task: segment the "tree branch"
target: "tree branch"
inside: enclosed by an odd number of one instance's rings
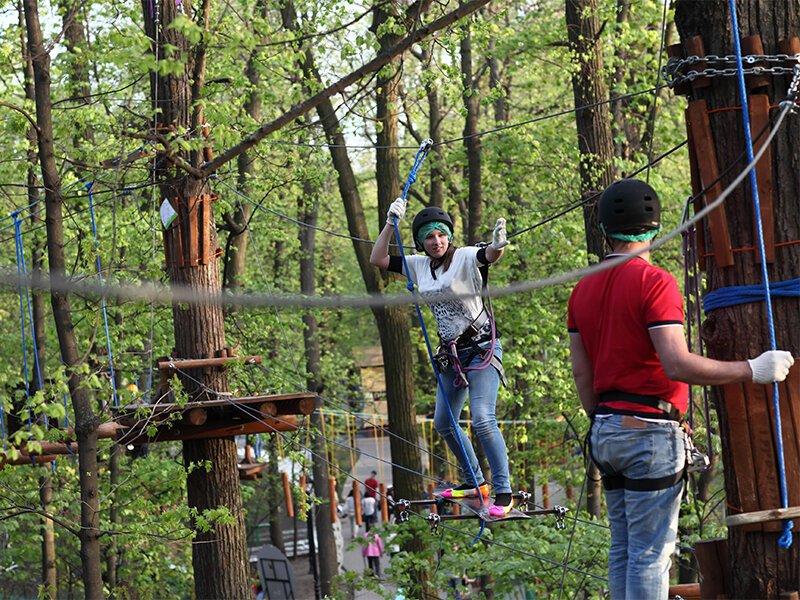
[[[40,134],[40,130],[38,126],[34,117],[29,113],[22,108],[10,103],[4,101],[0,101],[0,106],[4,106],[8,108],[16,111],[23,115],[30,123],[35,130]]]
[[[395,45],[341,79],[304,101],[295,105],[288,111],[273,121],[263,124],[239,143],[223,152],[202,169],[203,176],[209,176],[229,161],[256,145],[266,137],[307,112],[315,108],[325,100],[342,91],[365,75],[375,71],[387,64],[395,57],[409,49],[412,45],[468,15],[490,2],[490,0],[470,0],[444,16],[414,31]]]

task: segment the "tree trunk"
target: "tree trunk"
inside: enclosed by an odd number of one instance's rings
[[[607,100],[607,91],[603,78],[602,48],[599,36],[600,26],[596,0],[566,0],[566,19],[569,44],[573,59],[572,82],[574,102],[575,107],[588,105]],[[613,165],[613,148],[608,105],[603,104],[576,111],[577,136],[580,156],[581,197],[603,189],[612,183],[615,176]],[[604,254],[604,239],[599,229],[594,202],[583,207],[587,250],[601,259]],[[601,509],[601,487],[599,469],[590,461],[587,476],[587,510],[592,516],[599,517]]]
[[[54,524],[51,518],[41,517],[42,550],[42,583],[45,595],[49,598],[55,598],[58,590]],[[38,179],[36,174],[37,152],[37,131],[32,125],[26,130],[26,137],[28,141],[27,196],[32,227],[41,223],[40,197],[37,185]],[[32,291],[33,332],[38,352],[39,373],[44,383],[46,350],[45,315],[45,299],[42,291]],[[34,75],[33,64],[26,45],[24,12],[20,4],[19,12],[21,47],[24,64],[24,90],[26,99],[35,104]],[[42,511],[46,514],[50,512],[53,492],[50,473],[39,477],[39,492]],[[41,277],[43,264],[44,240],[38,241],[34,238],[32,253],[31,270],[32,277]],[[33,377],[33,391],[37,390],[39,383],[38,377]]]
[[[65,293],[51,292],[51,304],[55,320],[62,360],[67,367],[69,378],[68,382],[75,415],[75,429],[79,452],[79,480],[81,492],[81,528],[80,532],[82,573],[86,598],[99,598],[103,597],[99,536],[99,503],[97,457],[97,418],[92,410],[87,389],[78,373],[81,361],[74,333],[69,297]],[[28,50],[33,63],[39,159],[45,191],[48,255],[51,278],[57,281],[66,278],[60,179],[55,161],[54,150],[50,85],[50,57],[44,47],[36,0],[23,0],[26,25]]]
[[[460,61],[463,90],[463,100],[466,113],[463,131],[465,148],[467,157],[466,176],[468,180],[468,220],[466,224],[466,241],[467,245],[473,245],[480,241],[479,230],[481,225],[482,213],[481,138],[478,134],[479,104],[479,94],[477,77],[473,73],[472,45],[470,24],[467,20],[463,27],[460,42]]]
[[[443,159],[440,145],[442,140],[441,133],[442,112],[437,87],[432,81],[426,80],[424,84],[428,106],[428,130],[430,139],[435,142],[427,160],[430,173],[430,180],[429,206],[444,208],[443,183],[443,175],[442,171]],[[425,68],[430,68],[431,53],[424,47],[418,56]]]
[[[91,89],[89,73],[89,57],[87,40],[84,29],[85,23],[85,13],[83,7],[85,3],[78,0],[58,0],[58,7],[62,17],[62,24],[64,35],[64,44],[68,52],[67,57],[67,70],[68,76],[67,90],[70,97],[74,99],[74,104],[82,104],[88,106],[91,102]],[[82,141],[93,142],[94,136],[92,128],[76,122],[73,138],[76,148],[80,146]]]
[[[402,307],[382,307],[373,310],[379,330],[384,361],[390,429],[403,438],[415,442],[417,438],[415,409],[412,376],[413,355],[410,342],[408,310]],[[379,124],[376,155],[376,177],[378,201],[378,221],[382,223],[392,201],[401,194],[401,186],[397,148],[398,142],[397,87],[400,76],[397,61],[393,61],[380,72],[376,85],[376,117]],[[421,493],[423,488],[421,476],[393,466],[392,476],[396,497],[413,497]],[[392,436],[390,440],[391,455],[393,463],[421,471],[421,460],[418,448]],[[400,18],[398,2],[384,3],[375,3],[374,18],[371,29],[377,34],[381,25],[389,18]],[[393,34],[378,35],[381,51],[393,46],[400,36]]]
[[[124,447],[118,444],[113,444],[110,449],[109,466],[110,479],[109,483],[111,491],[108,499],[110,503],[109,510],[109,523],[112,529],[117,529],[119,525],[119,510],[116,495],[117,487],[119,483],[120,467],[120,458],[124,451]],[[106,562],[105,581],[113,597],[116,596],[117,578],[117,570],[119,562],[119,549],[117,545],[115,537],[112,536],[111,540],[105,550],[106,554]]]
[[[320,588],[323,597],[333,595],[334,589],[332,583],[338,572],[338,564],[335,539],[331,520],[329,504],[335,502],[335,498],[329,497],[329,488],[328,483],[330,474],[327,461],[325,439],[321,432],[322,426],[320,413],[316,410],[311,417],[311,423],[314,429],[312,468],[315,497],[323,502],[316,505],[314,509],[317,543]],[[317,223],[318,213],[316,199],[318,195],[313,185],[305,181],[298,208],[300,220],[312,226],[299,228],[298,235],[301,247],[300,266],[300,285],[302,294],[311,295],[316,294],[315,273],[315,250],[316,230],[312,227]],[[303,334],[306,359],[306,383],[309,390],[320,391],[322,386],[320,345],[317,333],[317,321],[313,312],[307,311],[302,317],[304,327]]]
[[[384,359],[389,410],[389,428],[396,435],[409,440],[416,440],[416,412],[413,400],[413,387],[411,381],[411,367],[412,359],[408,329],[408,313],[402,308],[385,308],[379,307],[372,310],[379,332]],[[349,234],[353,237],[368,239],[369,235],[355,175],[345,146],[346,142],[331,100],[325,100],[317,108],[317,113],[326,136],[347,218]],[[353,246],[367,292],[380,294],[384,285],[377,270],[369,262],[370,246],[354,240]],[[417,497],[423,492],[422,476],[397,468],[393,468],[393,483],[396,497]],[[391,445],[392,461],[397,465],[418,471],[422,467],[418,448],[392,436]],[[320,81],[311,51],[306,48],[302,65],[305,77],[312,81]],[[294,9],[291,3],[287,3],[282,11],[285,27],[294,28]],[[393,199],[392,194],[382,190],[383,198]]]
[[[183,456],[187,472],[187,494],[189,506],[198,512],[225,507],[234,521],[230,524],[213,523],[209,532],[198,531],[192,548],[195,594],[198,598],[245,598],[249,596],[245,531],[237,465],[237,450],[233,438],[184,441]],[[172,249],[167,253],[167,269],[171,284],[187,286],[201,292],[217,292],[221,289],[213,218],[190,219],[188,203],[195,202],[195,215],[203,215],[202,204],[211,200],[198,197],[208,193],[206,183],[171,167],[170,159],[162,154],[159,168],[156,174],[160,182],[161,197],[170,199],[178,213],[175,225],[165,232],[165,246]],[[168,44],[188,57],[183,73],[151,76],[151,89],[155,118],[155,131],[164,131],[182,127],[199,137],[203,120],[201,103],[204,77],[205,51],[202,41],[193,48],[180,32],[169,26],[178,14],[179,5],[167,0],[159,0],[156,5],[159,17],[158,24],[147,0],[142,1],[146,33],[154,40],[153,51],[157,57],[165,57]],[[181,358],[199,358],[212,357],[225,347],[224,315],[221,307],[196,304],[173,304],[175,355]],[[178,375],[190,400],[197,401],[216,397],[215,392],[228,393],[227,375],[223,369],[194,369]],[[179,229],[187,239],[206,240],[211,250],[204,259],[190,262],[193,252],[175,241]],[[181,153],[180,158],[192,167],[198,168],[204,159],[200,149]],[[199,27],[208,30],[209,4],[206,0],[196,10]],[[195,14],[188,0],[180,4],[187,15]]]
[[[729,579],[727,589],[729,597],[776,598],[782,593],[800,589],[800,546],[795,532],[793,546],[785,551],[777,546],[778,532],[748,531],[735,527],[728,530]],[[800,136],[800,126],[796,118],[789,117],[771,144],[775,237],[775,261],[768,269],[771,282],[787,280],[800,276],[800,246],[790,244],[778,246],[779,242],[795,240],[800,229],[800,208],[796,200],[800,194],[800,153],[796,141]],[[702,329],[708,355],[714,359],[739,360],[757,355],[769,347],[764,302],[756,302],[716,310],[709,314]],[[741,36],[760,35],[766,54],[780,54],[779,41],[800,32],[800,11],[796,2],[778,3],[767,0],[736,0]],[[706,54],[731,55],[733,46],[730,17],[726,2],[705,3],[680,0],[675,5],[675,19],[682,42],[693,36],[702,36]],[[733,459],[738,441],[722,387],[712,387],[712,396],[719,418],[727,504],[739,508],[747,492],[739,489],[738,482],[754,478],[752,467]],[[720,169],[735,164],[734,175],[746,164],[739,158],[744,148],[741,110],[718,112],[710,120],[714,148]],[[753,208],[749,183],[746,179],[727,199],[724,205],[732,249],[755,246]],[[723,268],[711,257],[706,261],[707,287],[709,291],[728,286],[761,283],[760,260],[756,252],[734,252],[734,266]],[[796,298],[776,298],[773,303],[778,348],[800,356],[800,301]],[[772,454],[775,446],[770,388],[765,387],[764,410],[757,422],[750,410],[746,427],[750,430],[750,447]],[[692,91],[694,99],[704,99],[710,111],[740,106],[736,78],[716,78],[709,87]],[[797,422],[783,414],[783,436],[786,441],[787,475],[790,491],[790,506],[797,506],[800,501],[791,491],[797,479],[797,449],[790,440],[798,440]],[[765,90],[772,105],[785,99],[788,81],[786,77],[771,77]],[[760,498],[779,498],[777,476],[766,474],[771,479],[754,481]],[[711,239],[708,222],[702,223],[706,241]],[[784,413],[788,407],[785,396],[782,401]]]

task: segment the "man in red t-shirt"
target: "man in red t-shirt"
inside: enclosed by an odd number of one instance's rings
[[[369,478],[364,481],[365,489],[365,496],[368,497],[376,498],[377,491],[379,487],[379,483],[376,478],[377,472],[372,470]]]
[[[688,402],[688,384],[711,385],[750,381],[763,384],[784,380],[794,359],[789,352],[769,351],[752,360],[727,362],[710,359],[688,352],[683,329],[683,302],[676,280],[671,274],[650,264],[649,245],[660,229],[660,205],[656,192],[643,181],[625,179],[613,183],[603,194],[597,207],[600,224],[612,251],[605,259],[632,254],[638,255],[617,266],[585,277],[575,286],[568,305],[568,324],[573,372],[580,401],[592,421],[589,449],[603,476],[611,530],[611,545],[609,557],[609,587],[612,598],[665,599],[668,593],[670,558],[676,542],[678,516],[687,449],[692,446],[680,424]]]

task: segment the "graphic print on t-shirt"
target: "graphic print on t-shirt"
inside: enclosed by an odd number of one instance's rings
[[[456,339],[472,324],[478,319],[483,311],[483,303],[480,297],[482,280],[477,259],[478,247],[466,247],[456,249],[449,268],[445,273],[442,267],[436,270],[436,278],[431,274],[429,257],[419,255],[407,257],[407,262],[412,278],[416,283],[419,293],[428,301],[436,321],[440,338],[445,342]],[[467,296],[434,301],[436,297],[448,293],[462,294]]]

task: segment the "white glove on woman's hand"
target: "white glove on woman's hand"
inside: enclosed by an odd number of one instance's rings
[[[790,368],[794,362],[794,358],[790,352],[776,350],[774,351],[767,351],[755,358],[747,360],[752,372],[752,379],[754,383],[763,384],[768,384],[774,382],[780,382],[784,380],[788,374]]]
[[[492,236],[492,240],[490,247],[496,250],[499,250],[505,247],[509,243],[507,239],[506,222],[505,218],[498,218]]]
[[[402,197],[398,197],[393,201],[388,210],[387,215],[387,221],[391,223],[393,218],[395,217],[399,220],[403,220],[406,210],[407,202]]]

